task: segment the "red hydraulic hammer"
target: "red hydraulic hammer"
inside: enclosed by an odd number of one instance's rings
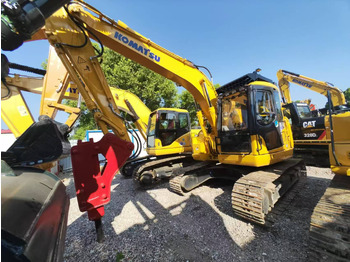
[[[111,133],[107,133],[100,141],[94,143],[92,138],[87,142],[78,141],[78,144],[71,149],[72,166],[77,197],[79,208],[81,212],[87,211],[88,213],[89,220],[95,221],[97,236],[97,241],[101,242],[104,238],[101,219],[104,214],[104,207],[110,200],[110,189],[113,178],[129,157],[134,147],[133,143],[125,141]],[[105,157],[106,161],[104,168],[101,170],[98,156],[100,153]]]

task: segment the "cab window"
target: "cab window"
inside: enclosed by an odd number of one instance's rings
[[[158,115],[154,114],[150,117],[149,122],[148,129],[147,142],[147,146],[150,147],[154,147],[155,145],[155,138],[156,122],[157,116]]]
[[[179,120],[180,128],[184,128],[188,129],[188,125],[189,121],[188,120],[188,115],[183,113],[180,113],[179,116]]]
[[[148,130],[148,135],[155,135],[156,118],[156,114],[153,114],[151,117],[149,123],[150,121],[149,125]]]
[[[175,129],[176,127],[175,125],[176,117],[175,113],[161,113],[160,116],[160,122],[159,120],[160,125],[160,129]]]
[[[161,140],[162,146],[167,146],[174,142],[175,141],[177,132],[176,127],[176,113],[172,112],[164,112],[160,114],[159,123],[159,139]]]
[[[312,113],[308,105],[297,105],[297,109],[300,117],[302,118],[309,117],[313,117]]]
[[[256,93],[256,106],[257,122],[262,125],[267,125],[271,123],[276,118],[276,114],[274,109],[273,102],[274,100],[271,92],[262,90],[258,90]]]
[[[240,131],[247,130],[248,126],[247,111],[247,97],[246,92],[240,92],[222,100],[222,131]]]
[[[282,112],[281,101],[279,92],[275,90],[273,93],[274,95],[275,105],[277,117],[277,119],[279,122],[283,121],[283,116]]]
[[[256,100],[256,106],[257,106],[256,110],[258,114],[266,114],[274,111],[273,108],[272,102],[273,100],[270,92],[264,91],[257,91]]]

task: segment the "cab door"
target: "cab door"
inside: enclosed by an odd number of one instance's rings
[[[218,100],[218,107],[219,111],[218,116],[218,134],[217,143],[220,147],[219,149],[220,153],[229,154],[243,153],[250,154],[251,150],[250,128],[249,113],[249,108],[250,104],[249,101],[250,92],[243,88],[240,92],[236,92],[233,94]]]
[[[150,115],[149,119],[147,133],[147,148],[154,148],[155,146],[156,131],[157,119],[157,112],[154,112]]]
[[[255,103],[254,104],[252,110],[255,115],[254,119],[255,119],[255,133],[264,140],[268,151],[278,148],[283,146],[282,136],[280,130],[280,125],[283,125],[283,117],[281,112],[280,101],[276,101],[276,99],[279,99],[279,95],[277,91],[272,88],[268,87],[261,87],[257,86],[253,89],[254,99]]]
[[[177,116],[176,112],[170,111],[159,111],[159,128],[157,138],[161,139],[162,146],[167,146],[171,144],[177,137]]]

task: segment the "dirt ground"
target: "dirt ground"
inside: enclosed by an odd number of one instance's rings
[[[105,215],[103,219],[104,232],[106,238],[103,243],[97,243],[94,222],[88,221],[87,214],[80,213],[74,191],[73,178],[68,174],[63,180],[67,186],[67,190],[71,198],[64,261],[277,261],[281,262],[300,261],[308,261],[308,239],[310,219],[313,209],[333,177],[329,168],[307,167],[307,178],[300,181],[286,196],[282,198],[278,207],[282,211],[273,225],[267,228],[242,220],[233,213],[231,205],[231,192],[233,184],[226,181],[212,181],[192,191],[183,197],[169,191],[168,183],[164,182],[151,189],[143,190],[135,187],[134,182],[117,174],[112,183],[111,201],[105,208]]]

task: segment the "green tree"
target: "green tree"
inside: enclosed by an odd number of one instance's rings
[[[152,111],[160,107],[176,107],[178,104],[177,88],[173,82],[154,72],[149,69],[144,67],[133,61],[124,57],[110,49],[106,48],[105,49],[103,57],[103,62],[101,66],[105,74],[107,81],[110,86],[117,87],[123,89],[128,90],[138,96]]]
[[[189,113],[191,120],[191,125],[194,126],[198,125],[198,119],[196,114],[196,110],[195,101],[193,97],[189,91],[185,90],[179,96],[180,108],[182,109],[186,109]],[[221,86],[218,84],[216,84],[214,85],[215,89],[219,88]]]
[[[198,125],[198,120],[196,114],[196,110],[195,101],[191,93],[186,90],[182,92],[179,97],[180,107],[182,109],[184,109],[188,111],[190,116],[192,126]]]
[[[214,88],[216,89],[220,87],[220,84],[214,84]]]
[[[89,111],[84,102],[82,102],[80,107],[81,111],[80,118],[79,116],[78,124],[75,129],[74,135],[70,138],[79,140],[78,139],[82,140],[84,139],[86,134],[86,130],[93,130],[98,128],[98,127],[94,120],[92,113]],[[72,107],[77,107],[77,101],[69,100],[64,100],[63,103]]]
[[[346,100],[349,105],[350,103],[350,88],[348,88],[344,91],[344,95]]]
[[[47,70],[48,60],[49,59],[45,59],[45,60],[46,61],[42,62],[41,67],[45,70]]]

